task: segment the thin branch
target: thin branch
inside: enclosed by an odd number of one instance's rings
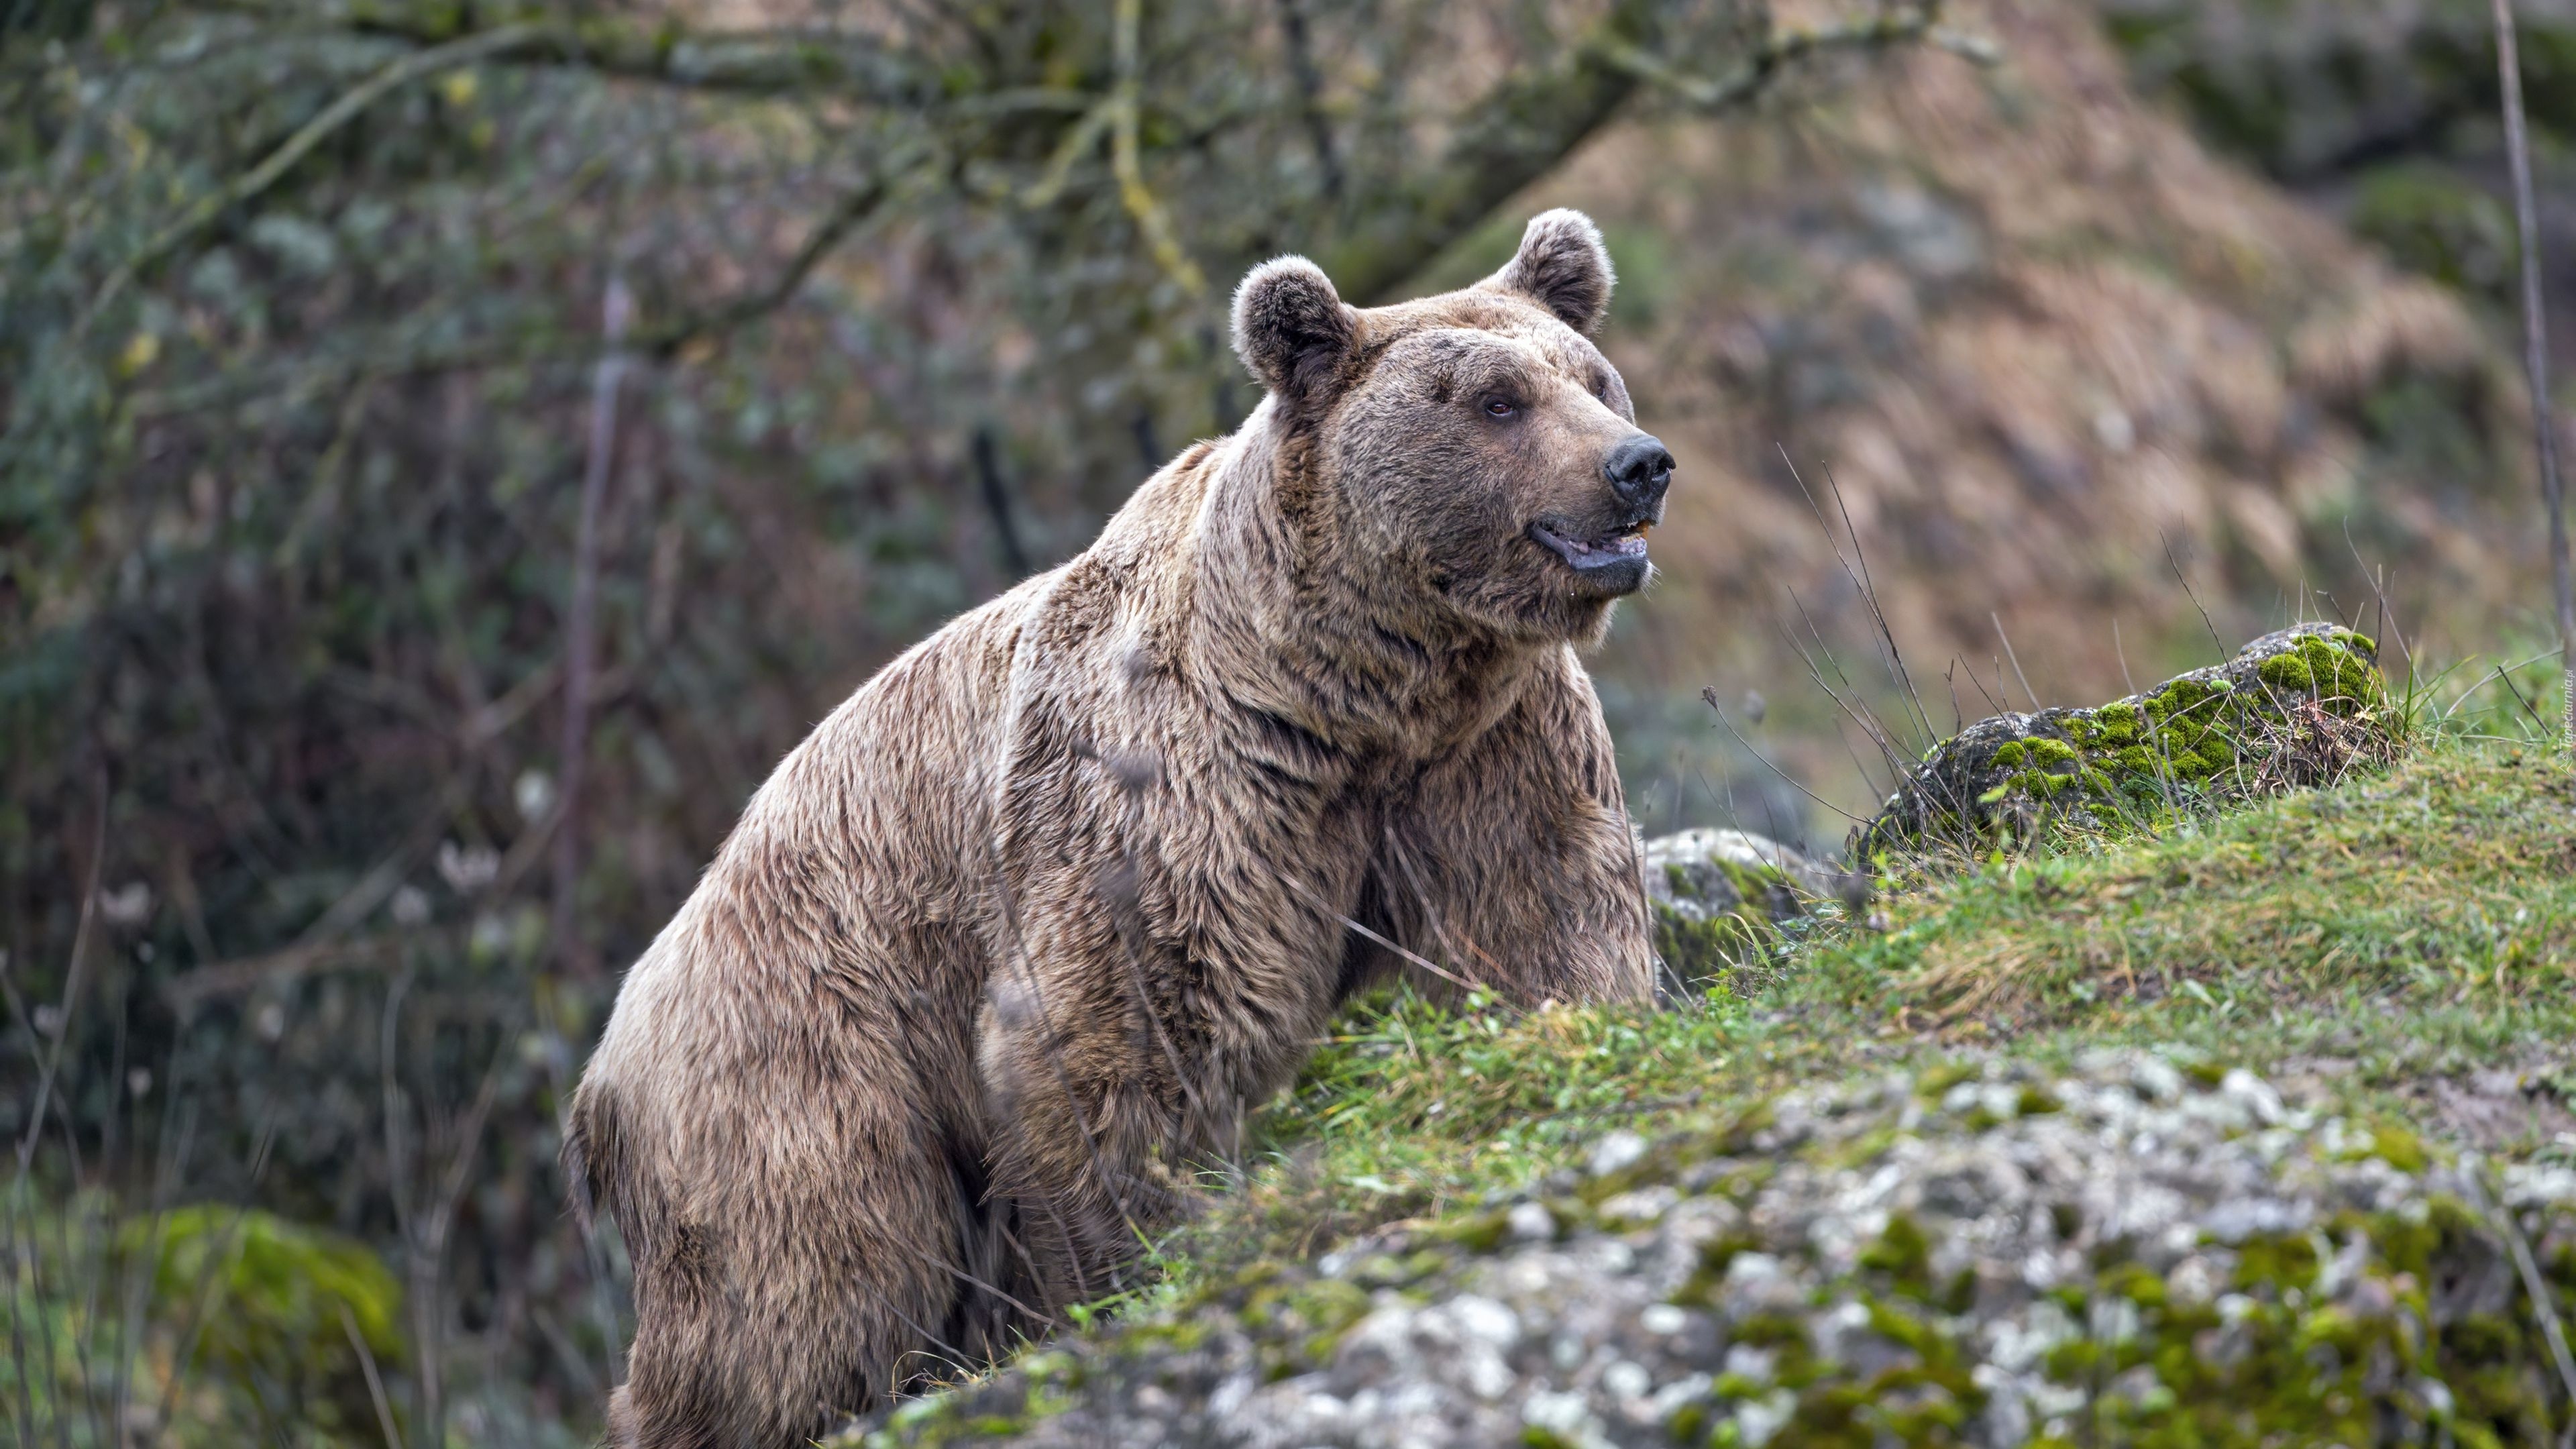
[[[403,1449],[403,1442],[396,1424],[377,1363],[356,1322],[354,1314],[345,1299],[338,1303],[339,1315],[344,1332],[359,1358],[369,1393],[387,1449]]]
[[[1915,9],[1888,11],[1867,20],[1821,27],[1773,32],[1735,71],[1714,80],[1677,71],[1652,54],[1635,47],[1612,47],[1606,54],[1613,64],[1666,90],[1684,105],[1703,111],[1723,110],[1748,100],[1765,88],[1785,67],[1815,55],[1837,51],[1874,49],[1921,40],[1981,65],[1998,64],[2002,53],[1992,40],[1939,24],[1941,4],[1936,1]]]
[[[2570,1432],[2576,1432],[2576,1354],[2572,1356],[2565,1330],[2553,1303],[2549,1289],[2508,1206],[2490,1206],[2481,1179],[2484,1169],[2482,1160],[2472,1154],[2462,1165],[2461,1179],[2468,1190],[2471,1206],[2494,1225],[2505,1241],[2530,1300],[2533,1316],[2542,1328],[2555,1367],[2568,1396]]]
[[[603,302],[603,345],[594,381],[588,448],[580,499],[570,600],[565,626],[565,696],[559,765],[562,820],[553,840],[552,936],[559,967],[566,975],[584,979],[596,975],[595,965],[580,952],[575,927],[580,858],[579,814],[585,773],[594,661],[599,522],[615,452],[619,390],[626,364],[623,346],[632,311],[632,298],[622,276],[612,271]]]
[[[140,275],[230,210],[266,192],[317,146],[391,92],[427,76],[479,62],[536,40],[543,33],[535,26],[515,25],[484,31],[405,56],[389,64],[343,95],[298,129],[248,172],[203,198],[153,236],[113,272],[79,318],[74,333],[85,334],[98,315]]]
[[[1015,581],[1034,572],[1032,560],[1020,536],[1014,519],[1007,481],[1002,473],[994,429],[989,423],[976,427],[971,440],[971,450],[979,481],[981,495],[1005,559]]]
[[[1702,688],[1701,696],[1717,715],[1721,724],[1742,747],[1782,781],[1819,806],[1858,825],[1867,825],[1868,819],[1853,814],[1816,793],[1773,762],[1737,730],[1718,699],[1715,685]]]
[[[2348,514],[2342,524],[2349,551],[2365,580],[2371,584],[2379,614],[2379,633],[2394,638],[2406,662],[2408,688],[2412,690],[2417,674],[2415,658],[2389,603],[2385,587],[2384,568],[2375,572],[2364,560],[2351,532],[2350,518]]]
[[[1903,690],[1928,743],[1939,738],[1911,680],[1877,594],[1862,545],[1833,471],[1825,471],[1847,534],[1853,545],[1854,559],[1846,559],[1812,489],[1807,484],[1785,445],[1776,439],[1774,445],[1836,555],[1838,564],[1860,593],[1878,629],[1886,653],[1885,662],[1892,678]],[[1811,617],[1806,620],[1810,632],[1823,648],[1823,640]],[[1898,757],[1890,762],[1901,776],[1907,761]],[[1880,741],[1883,752],[1890,748],[1889,741]],[[1806,612],[1802,602],[1798,604],[1803,618]]]
[[[61,1005],[30,1115],[27,1135],[18,1147],[16,1175],[11,1186],[13,1195],[27,1177],[64,1052],[71,1038],[73,1013],[78,1003],[107,847],[108,785],[103,768],[97,782],[97,799],[87,886],[81,899],[71,957],[67,963]]]
[[[2033,712],[2040,712],[2043,708],[2018,661],[2017,654],[1995,611],[1990,611],[1990,621],[1995,629],[2027,698],[2031,701]]]
[[[1383,300],[1430,261],[1620,114],[1640,90],[1641,67],[1656,68],[1655,54],[1672,46],[1658,6],[1639,0],[1620,0],[1573,44],[1554,51],[1549,61],[1505,77],[1458,116],[1442,156],[1405,176],[1388,192],[1354,198],[1350,210],[1368,221],[1313,251],[1346,298],[1363,303]],[[1930,3],[1844,32],[1840,30],[1774,34],[1745,68],[1700,97],[1701,110],[1721,110],[1752,100],[1794,60],[1822,49],[1867,48],[1935,37],[1939,5]]]
[[[2515,24],[2511,0],[2492,0],[2508,155],[2514,195],[2520,255],[2521,308],[2525,334],[2525,365],[2549,536],[2556,621],[2562,649],[2562,681],[2565,699],[2563,727],[2571,752],[2576,752],[2576,569],[2571,569],[2569,537],[2564,512],[2564,491],[2552,413],[2538,230],[2535,215]]]
[[[1305,11],[1305,0],[1277,0],[1291,76],[1298,92],[1301,118],[1316,156],[1326,201],[1338,207],[1343,198],[1346,182],[1331,127],[1322,105],[1323,79],[1315,59],[1313,45]]]
[[[1296,877],[1282,873],[1279,878],[1329,916],[1351,931],[1395,954],[1409,963],[1469,992],[1480,990],[1478,984],[1453,973],[1334,908]]]
[[[2159,529],[2160,543],[2178,582],[2203,619],[2206,628],[2218,649],[2221,659],[2226,658],[2229,652],[2226,644],[2186,577],[2169,538]]]
[[[725,333],[778,309],[789,302],[821,261],[885,203],[890,189],[883,172],[846,196],[824,217],[769,286],[698,313],[687,314],[662,327],[647,329],[636,349],[658,359],[668,359],[692,341]]]
[[[567,23],[561,7],[535,4],[459,5],[439,0],[325,0],[319,5],[283,5],[264,0],[221,0],[221,7],[280,21],[435,47],[459,44],[506,29],[525,32],[525,38],[494,57],[516,65],[574,70],[692,90],[754,96],[819,95],[893,107],[920,107],[941,95],[937,68],[869,36],[823,27],[692,31],[669,15],[630,16],[599,9]],[[1055,99],[1055,93],[1037,92],[1036,99]]]
[[[1142,0],[1119,0],[1114,15],[1114,55],[1118,78],[1113,103],[1111,130],[1112,165],[1122,203],[1142,233],[1162,270],[1194,302],[1208,291],[1205,276],[1179,240],[1164,209],[1145,182],[1139,152],[1141,67],[1140,46]]]

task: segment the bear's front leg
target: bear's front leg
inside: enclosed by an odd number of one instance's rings
[[[1010,1197],[1047,1311],[1114,1293],[1145,1232],[1177,1215],[1183,1193],[1171,1170],[1180,1125],[1169,1098],[1177,1092],[1177,1074],[1155,1060],[1131,1002],[1072,971],[1040,968],[1024,960],[1002,964],[990,985],[978,1032],[978,1068],[989,1114],[993,1192]]]
[[[1244,1112],[1293,1073],[1330,1006],[1331,923],[1269,884],[1246,884],[1219,909],[1181,905],[1205,895],[1186,871],[1162,875],[1141,891],[1124,861],[1120,868],[1056,880],[1023,896],[1018,949],[995,961],[978,1027],[977,1062],[986,1095],[994,1192],[1008,1195],[1051,1311],[1127,1287],[1122,1276],[1153,1234],[1179,1220],[1189,1208],[1198,1175],[1238,1157]]]
[[[1376,887],[1408,946],[1460,978],[1522,1004],[1642,1001],[1652,996],[1658,971],[1636,851],[1609,734],[1589,681],[1569,649],[1545,659],[1512,707],[1487,731],[1430,770],[1386,823],[1373,865]],[[1436,992],[1455,984],[1425,981]]]

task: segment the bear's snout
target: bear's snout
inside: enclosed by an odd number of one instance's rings
[[[1612,449],[1602,465],[1602,473],[1620,502],[1644,516],[1639,521],[1658,521],[1675,464],[1673,457],[1657,437],[1641,433],[1628,438]]]

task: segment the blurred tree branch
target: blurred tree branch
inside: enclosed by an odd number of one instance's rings
[[[1302,119],[1324,172],[1324,189],[1346,224],[1325,226],[1306,243],[1351,297],[1379,300],[1619,114],[1646,87],[1706,113],[1748,104],[1801,61],[1828,53],[1875,50],[1928,41],[1980,62],[1995,59],[1993,44],[1942,25],[1944,0],[1890,6],[1841,25],[1781,30],[1762,2],[1707,10],[1664,0],[1620,0],[1576,38],[1502,77],[1456,116],[1448,146],[1426,165],[1352,178],[1341,164],[1320,106],[1308,23],[1301,11],[1287,27]],[[1108,92],[995,83],[994,70],[839,29],[693,31],[668,16],[651,21],[603,16],[564,22],[542,6],[462,7],[433,0],[329,0],[294,12],[303,21],[428,45],[455,46],[472,33],[517,32],[490,56],[495,63],[554,66],[711,91],[775,97],[812,96],[909,111],[955,147],[954,164],[1013,160],[1025,134],[990,122],[1015,113],[1079,113],[1022,199],[1038,208],[1062,199],[1082,158],[1108,140],[1112,185],[1161,268],[1193,296],[1205,292],[1205,277],[1148,182],[1139,125],[1147,106],[1139,74],[1141,0],[1114,0],[1105,56],[1073,70],[1107,77]],[[1695,75],[1665,57],[1717,51],[1743,12],[1758,17],[1736,67],[1714,78]],[[276,18],[288,13],[258,0],[230,0],[233,8]],[[776,305],[785,294],[724,312],[737,322]],[[828,223],[817,234],[837,244],[850,225]]]
[[[725,334],[774,311],[788,302],[825,257],[858,227],[880,209],[890,193],[890,183],[881,174],[845,194],[815,226],[770,285],[714,306],[683,314],[667,322],[643,328],[633,345],[638,351],[658,359],[671,357],[692,342]]]
[[[876,163],[868,180],[836,198],[769,285],[637,328],[633,350],[665,359],[784,307],[830,252],[873,219],[907,176],[949,186],[978,166],[1024,163],[1033,133],[994,121],[1019,114],[1076,113],[1017,198],[1022,209],[1046,210],[1087,184],[1109,185],[1161,271],[1192,299],[1206,295],[1206,274],[1149,180],[1141,0],[1114,0],[1102,66],[1107,93],[1055,86],[975,85],[973,68],[866,36],[812,30],[691,32],[675,21],[596,17],[566,22],[537,7],[470,8],[402,0],[336,0],[291,11],[255,0],[230,0],[227,9],[428,46],[386,67],[302,128],[257,168],[194,207],[108,280],[93,314],[146,266],[230,208],[256,195],[365,105],[407,80],[466,63],[552,66],[742,95],[820,97],[893,108],[889,120],[917,136]],[[1704,10],[1667,0],[1621,0],[1580,34],[1505,75],[1455,117],[1446,147],[1426,163],[1372,169],[1343,167],[1333,147],[1302,10],[1296,108],[1323,169],[1328,214],[1283,215],[1235,231],[1297,238],[1357,301],[1381,300],[1646,93],[1709,113],[1749,104],[1802,61],[1828,53],[1875,50],[1928,41],[1981,61],[1994,59],[1991,44],[1944,28],[1941,0],[1898,6],[1836,26],[1780,30],[1765,4]],[[324,362],[317,377],[388,376],[569,360],[592,345],[577,328],[458,340]],[[255,376],[230,375],[211,385],[160,390],[130,398],[130,416],[169,415],[223,402],[260,386]],[[1735,51],[1742,59],[1714,79],[1687,72],[1663,57]],[[1222,113],[1179,140],[1193,147],[1246,116]],[[1109,167],[1095,179],[1080,164],[1107,144]]]
[[[1351,208],[1361,220],[1321,250],[1318,259],[1347,295],[1364,300],[1381,300],[1517,192],[1553,168],[1630,104],[1642,80],[1671,92],[1698,111],[1713,112],[1750,103],[1799,59],[1828,51],[1884,48],[1914,42],[1938,32],[1943,0],[1883,12],[1868,20],[1822,30],[1776,31],[1767,6],[1759,9],[1761,36],[1737,71],[1714,83],[1689,77],[1659,58],[1666,53],[1705,51],[1707,36],[1677,35],[1665,15],[1670,7],[1647,0],[1621,0],[1558,58],[1508,75],[1460,117],[1455,138],[1440,159],[1416,175],[1402,177]]]
[[[158,263],[229,210],[252,199],[273,186],[314,149],[384,96],[415,80],[489,59],[531,41],[537,33],[529,26],[504,26],[459,38],[396,60],[338,98],[272,150],[258,165],[188,207],[181,216],[157,232],[111,273],[83,314],[76,332],[86,332],[91,321],[117,298],[136,277]]]
[[[428,45],[447,45],[497,30],[525,31],[527,39],[498,60],[511,64],[569,68],[693,89],[761,96],[827,93],[867,103],[904,106],[935,102],[943,91],[938,74],[914,57],[864,35],[839,30],[797,29],[694,32],[672,17],[652,18],[595,13],[567,20],[560,7],[541,5],[459,5],[446,0],[327,0],[317,5],[277,5],[258,0],[219,0],[219,8],[268,20]]]
[[[133,392],[125,400],[125,415],[140,420],[171,417],[227,405],[265,394],[301,395],[358,381],[573,361],[591,355],[599,343],[594,335],[571,327],[520,328],[504,335],[458,339],[445,337],[410,346],[365,342],[336,355],[276,368],[224,373],[195,384]],[[785,306],[833,249],[882,208],[891,190],[885,179],[873,178],[846,193],[812,229],[772,282],[739,296],[637,328],[626,344],[629,351],[658,361],[671,359],[694,343],[720,338]]]

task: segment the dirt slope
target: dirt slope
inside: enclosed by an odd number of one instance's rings
[[[1626,617],[1599,670],[1650,829],[1733,814],[1758,830],[1803,809],[1820,838],[1840,824],[1752,764],[1693,696],[1708,683],[1732,706],[1750,689],[1770,696],[1768,733],[1738,724],[1845,809],[1871,797],[1854,757],[1886,779],[1857,730],[1836,741],[1832,707],[1783,638],[1811,620],[1865,694],[1887,694],[1866,611],[1783,453],[1833,514],[1837,483],[1893,629],[1936,727],[2025,701],[2022,673],[2046,704],[2093,698],[2219,655],[2212,640],[2371,604],[2356,554],[2386,573],[2403,629],[2446,656],[2499,649],[2544,568],[2522,450],[2524,404],[2508,353],[2453,292],[2400,270],[2324,216],[2203,146],[2179,118],[2140,98],[2089,7],[2057,0],[1980,0],[1954,13],[2008,53],[1990,69],[1930,50],[1854,69],[1790,97],[1803,115],[1633,126],[1604,139],[1530,200],[1586,206],[1603,218],[1625,276],[1608,347],[1684,468],[1671,520],[1654,542],[1666,581]],[[2167,542],[2215,629],[2178,584]]]

